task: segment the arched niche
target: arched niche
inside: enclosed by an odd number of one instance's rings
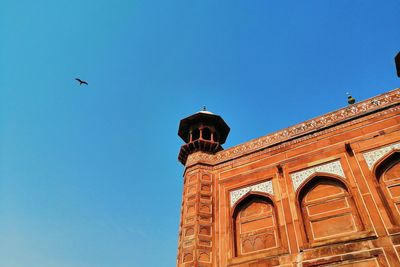
[[[233,219],[233,235],[235,256],[240,256],[263,251],[278,247],[280,243],[280,236],[278,230],[278,220],[273,199],[266,194],[261,194],[250,192],[245,196],[234,206]]]
[[[325,240],[345,236],[360,231],[364,228],[352,196],[345,181],[337,177],[323,176],[316,174],[308,179],[299,189],[297,196],[298,204],[304,226],[304,230],[307,241],[311,243],[317,241]]]
[[[202,130],[202,139],[207,140],[211,141],[209,140],[213,139],[211,137],[211,132],[210,128],[206,127],[205,126]]]
[[[378,186],[378,191],[381,196],[386,210],[393,225],[400,225],[400,158],[400,151],[396,150],[390,153],[377,162],[374,167],[373,170]]]
[[[199,139],[200,137],[200,130],[198,128],[194,128],[192,131],[191,136],[192,134],[192,139],[190,140],[194,141]]]

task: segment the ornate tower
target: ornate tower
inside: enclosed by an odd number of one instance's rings
[[[177,266],[183,266],[187,267],[198,266],[213,266],[214,259],[217,254],[213,251],[214,233],[214,216],[215,204],[214,197],[215,179],[209,164],[202,163],[201,157],[213,154],[224,149],[220,146],[226,141],[230,129],[221,117],[205,110],[203,110],[181,120],[179,127],[178,134],[186,143],[181,147],[178,158],[181,163],[185,165],[183,195],[182,202],[177,261]]]

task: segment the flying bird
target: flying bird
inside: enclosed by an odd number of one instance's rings
[[[78,78],[74,79],[77,80],[80,84],[81,86],[83,84],[88,85],[88,83],[87,82],[82,80]]]

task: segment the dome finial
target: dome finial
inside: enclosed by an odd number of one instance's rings
[[[346,92],[346,93],[348,97],[348,104],[352,105],[353,104],[356,102],[356,99],[353,98],[350,94],[351,93]]]
[[[203,105],[202,110],[202,111],[206,111],[207,110],[205,105],[204,107]]]

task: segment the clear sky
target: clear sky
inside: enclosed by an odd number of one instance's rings
[[[0,0],[0,267],[167,267],[175,265],[181,198],[183,166],[176,159],[182,142],[177,135],[179,121],[206,105],[209,110],[222,116],[232,129],[225,147],[232,146],[342,107],[347,104],[346,91],[361,100],[399,87],[400,80],[395,73],[394,56],[400,49],[400,2],[396,0],[375,1],[347,0],[274,1],[266,0],[137,1],[133,0]],[[76,77],[88,80],[89,86],[79,86]]]

